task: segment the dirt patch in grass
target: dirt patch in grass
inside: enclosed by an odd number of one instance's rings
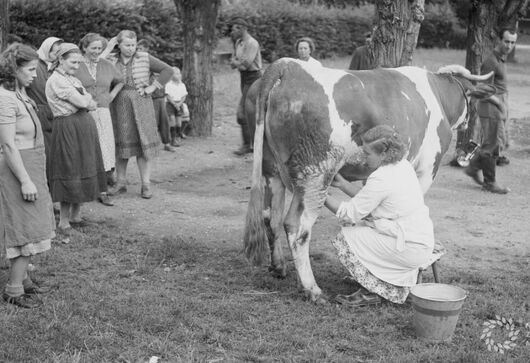
[[[463,287],[469,292],[452,342],[434,345],[416,339],[411,324],[413,313],[411,305],[397,306],[385,303],[382,307],[353,310],[332,304],[319,306],[307,302],[298,290],[293,264],[289,262],[287,279],[279,280],[271,277],[266,268],[251,267],[241,253],[242,228],[249,195],[251,158],[238,158],[231,154],[241,141],[234,113],[239,95],[237,73],[222,68],[215,78],[216,90],[214,136],[207,139],[189,138],[176,153],[162,152],[154,168],[155,198],[148,200],[139,199],[139,184],[136,166],[130,163],[128,193],[116,198],[116,206],[109,208],[93,202],[82,207],[87,223],[79,229],[85,236],[66,245],[55,242],[52,251],[34,260],[36,277],[58,283],[58,288],[43,298],[45,304],[40,310],[24,311],[0,303],[0,362],[145,362],[152,356],[162,357],[162,362],[441,362],[526,362],[530,349],[520,337],[516,348],[503,354],[488,351],[481,337],[484,321],[500,316],[518,321],[517,329],[524,330],[520,323],[530,322],[530,254],[528,238],[529,155],[530,123],[526,87],[510,87],[511,114],[516,120],[509,125],[514,145],[507,151],[512,164],[498,169],[500,183],[511,186],[512,192],[504,197],[483,192],[459,170],[444,165],[426,198],[435,226],[436,237],[449,251],[440,263],[442,281]],[[352,291],[353,287],[341,279],[346,273],[337,259],[330,241],[340,228],[334,217],[324,210],[315,227],[311,244],[312,265],[318,283],[329,296]],[[464,59],[463,53],[423,53],[420,49],[416,64],[434,68],[448,56],[446,64]],[[326,62],[337,67],[344,67],[350,59],[335,59]],[[516,69],[511,73],[528,81],[530,77]],[[431,281],[431,274],[426,272],[425,281]]]

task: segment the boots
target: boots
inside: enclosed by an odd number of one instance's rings
[[[482,159],[481,155],[477,154],[470,161],[469,165],[464,169],[464,173],[473,179],[477,184],[482,185],[484,184],[480,175],[480,171],[483,167],[482,166]]]
[[[507,194],[509,191],[509,189],[504,187],[499,186],[496,181],[496,157],[490,156],[484,156],[482,159],[483,171],[484,181],[483,185],[483,189],[492,193],[501,194]]]
[[[241,156],[248,153],[252,153],[253,151],[251,147],[250,137],[248,125],[246,123],[242,123],[240,124],[242,133],[243,144],[238,150],[234,151],[234,154]]]

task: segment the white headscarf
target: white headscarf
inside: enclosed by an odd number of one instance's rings
[[[49,64],[53,61],[49,58],[49,54],[51,50],[51,49],[56,42],[61,42],[64,40],[63,39],[55,37],[50,37],[46,39],[45,39],[41,45],[37,52],[40,59],[44,61]]]

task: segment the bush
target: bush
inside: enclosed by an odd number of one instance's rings
[[[135,31],[139,39],[146,38],[152,42],[153,46],[152,52],[163,60],[173,65],[180,56],[182,48],[180,23],[177,18],[176,9],[172,2],[156,0],[149,1],[145,5],[134,2],[78,1],[72,0],[54,1],[36,0],[12,2],[10,12],[11,32],[17,35],[27,42],[37,47],[48,37],[53,36],[62,37],[65,41],[76,43],[88,32],[97,32],[108,38],[114,36],[123,29],[129,29]]]
[[[460,49],[465,48],[466,40],[466,30],[460,26],[457,18],[454,13],[453,9],[447,4],[440,4],[436,5],[425,5],[425,17],[420,29],[418,40],[418,47],[433,48],[431,47],[448,48],[456,48]]]
[[[127,29],[135,30],[139,38],[151,40],[153,54],[173,65],[178,64],[182,56],[182,28],[173,1],[169,0],[154,0],[150,1],[128,0],[105,1],[101,0],[19,0],[12,3],[10,14],[12,32],[31,44],[39,46],[44,39],[50,36],[57,36],[76,44],[82,36],[89,32],[97,32],[108,38],[116,35],[120,30]],[[270,61],[286,56],[296,56],[294,45],[297,38],[307,35],[315,40],[316,48],[315,57],[322,58],[351,54],[358,44],[364,44],[364,33],[370,30],[374,11],[374,5],[366,5],[359,7],[330,8],[316,5],[304,6],[284,0],[263,0],[258,2],[254,1],[239,2],[237,6],[224,5],[221,9],[217,25],[218,37],[229,35],[229,25],[235,17],[245,17],[251,25],[250,33],[260,42],[264,59]],[[420,30],[418,46],[427,47],[456,47],[460,48],[465,46],[465,31],[458,23],[451,7],[443,4],[427,5],[425,19]]]
[[[351,54],[357,45],[365,43],[363,33],[370,30],[373,13],[373,7],[333,9],[321,6],[303,6],[280,0],[266,0],[259,3],[253,3],[249,5],[228,6],[223,9],[218,20],[217,28],[220,34],[229,35],[229,25],[234,18],[243,17],[249,22],[250,26],[249,32],[257,39],[261,46],[264,59],[271,61],[283,56],[296,56],[294,45],[297,39],[304,36],[308,36],[314,39],[316,48],[315,57],[322,58],[338,55]]]

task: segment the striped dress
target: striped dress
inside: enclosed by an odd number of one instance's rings
[[[149,86],[149,77],[151,73],[159,73],[157,83],[164,85],[170,78],[173,72],[170,66],[145,52],[137,52],[127,64],[123,64],[119,56],[113,59],[115,64],[125,77],[125,85],[111,104],[111,113],[114,124],[114,131],[116,142],[116,156],[124,160],[134,156],[139,157],[151,158],[158,155],[160,144],[160,137],[158,133],[153,103],[151,96],[141,96],[138,90]]]

